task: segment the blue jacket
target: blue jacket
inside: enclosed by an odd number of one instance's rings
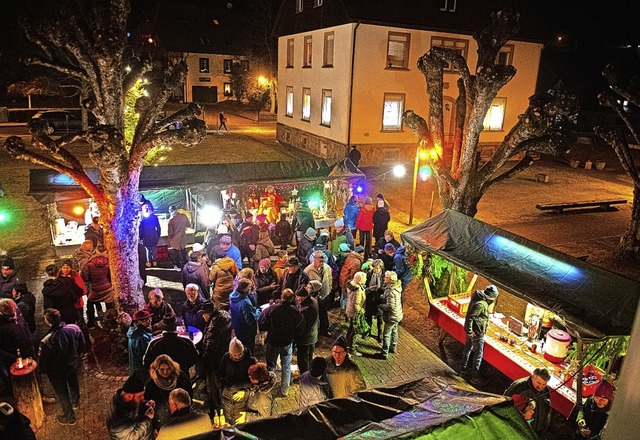
[[[229,297],[230,306],[231,322],[237,338],[247,347],[253,347],[255,342],[255,336],[257,332],[257,323],[261,315],[261,309],[255,307],[248,295],[240,293],[234,290]]]
[[[233,243],[226,253],[226,256],[234,260],[238,268],[238,270],[241,270],[243,266],[242,263],[242,257],[239,248],[234,244]]]
[[[397,274],[398,278],[402,283],[402,287],[403,291],[412,279],[412,274],[409,266],[406,261],[405,254],[405,248],[401,245],[396,251],[393,257],[394,266],[394,270]]]
[[[143,366],[143,358],[149,343],[153,336],[151,330],[139,325],[135,324],[130,326],[127,332],[129,357],[129,368],[130,376],[138,372],[139,372],[143,378],[147,377],[148,373]]]
[[[344,207],[344,222],[347,227],[351,229],[355,229],[356,219],[360,208],[357,204],[347,203]]]
[[[148,217],[142,219],[140,225],[139,230],[139,234],[140,238],[145,246],[148,247],[156,246],[158,242],[161,235],[161,229],[159,221],[156,215],[153,214]]]

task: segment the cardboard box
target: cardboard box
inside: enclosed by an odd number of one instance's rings
[[[597,367],[589,364],[583,368],[582,396],[587,397],[593,395],[596,386],[600,381],[605,372]],[[575,389],[576,379],[575,381],[575,376],[569,380],[568,385]]]
[[[463,317],[466,316],[471,298],[472,292],[464,292],[464,293],[449,295],[447,298],[448,307],[453,311]]]

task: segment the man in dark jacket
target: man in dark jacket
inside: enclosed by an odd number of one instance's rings
[[[217,375],[223,387],[222,396],[222,404],[225,417],[228,423],[234,423],[238,410],[238,403],[239,398],[234,398],[235,393],[243,392],[251,387],[251,383],[248,373],[249,367],[257,363],[256,359],[252,356],[250,351],[244,347],[240,340],[234,337],[229,344],[229,350],[223,357],[220,363]]]
[[[143,362],[144,367],[148,369],[159,354],[165,354],[169,356],[180,365],[181,370],[188,374],[190,367],[194,366],[198,359],[198,352],[193,342],[188,338],[179,336],[176,330],[176,319],[175,315],[165,315],[162,323],[164,330],[161,336],[151,341],[145,354]]]
[[[307,202],[302,202],[297,207],[295,216],[292,222],[292,228],[296,235],[297,243],[299,243],[303,236],[306,231],[310,228],[315,229],[315,220],[311,211],[308,207]]]
[[[317,279],[309,282],[306,286],[299,288],[295,294],[295,298],[297,310],[301,313],[304,319],[304,327],[299,333],[296,338],[297,354],[297,358],[300,374],[304,373],[305,371],[309,370],[314,353],[314,349],[318,339],[319,314],[318,303],[316,299],[312,296],[321,290],[322,285]]]
[[[253,223],[253,217],[250,213],[246,215],[245,220],[238,229],[240,231],[238,247],[239,247],[241,254],[241,261],[246,257],[248,262],[251,263],[252,258],[255,253],[256,248],[259,238],[259,233],[260,229],[259,226]],[[239,270],[243,268],[241,263],[238,267]]]
[[[164,297],[163,293],[158,287],[149,292],[148,296],[149,300],[145,308],[151,315],[151,326],[155,333],[159,333],[161,330],[163,316],[175,314],[173,308],[169,303],[164,301]]]
[[[482,361],[484,344],[484,337],[489,319],[489,311],[490,305],[494,303],[498,295],[498,291],[495,285],[489,285],[484,290],[479,290],[475,291],[470,301],[464,325],[466,337],[466,341],[462,356],[461,369],[464,374],[468,373],[469,366],[468,364],[471,352],[473,350],[473,360],[471,366],[471,377],[478,380],[480,366]]]
[[[150,326],[151,320],[151,314],[145,309],[135,312],[132,318],[132,324],[128,330],[127,335],[128,340],[129,368],[130,376],[137,374],[145,381],[148,377],[148,369],[143,368],[143,361],[144,355],[153,336]]]
[[[212,303],[206,302],[199,312],[207,323],[203,336],[203,364],[206,375],[206,381],[209,404],[210,416],[212,420],[217,412],[219,416],[222,407],[221,388],[221,384],[217,376],[221,361],[228,349],[232,336],[231,318],[228,312],[217,308]]]
[[[18,279],[16,273],[13,259],[6,255],[0,264],[0,298],[12,298],[12,294],[14,283],[16,283]]]
[[[154,214],[150,204],[146,203],[142,205],[142,219],[139,228],[139,235],[144,245],[146,253],[146,267],[157,266],[156,248],[161,234],[161,229],[158,217]]]
[[[279,281],[277,276],[271,267],[271,263],[269,258],[265,258],[259,261],[259,269],[255,275],[255,286],[258,299],[258,305],[262,305],[267,303],[271,300],[275,299],[280,288]]]
[[[198,285],[194,284],[188,284],[185,288],[185,292],[187,299],[182,308],[182,321],[184,326],[189,327],[189,326],[197,328],[203,333],[207,324],[199,313],[200,310],[205,303],[210,302],[205,300],[200,294]]]
[[[301,269],[299,261],[297,257],[290,257],[287,263],[287,267],[280,281],[280,292],[281,292],[288,288],[295,292],[301,287],[303,287],[307,285],[309,281],[307,274]]]
[[[168,399],[171,417],[170,421],[161,427],[156,440],[170,440],[187,437],[199,434],[205,433],[211,430],[211,422],[206,414],[199,413],[193,410],[191,405],[192,401],[188,392],[181,388],[176,388],[170,392]]]
[[[187,263],[183,266],[182,273],[182,279],[183,287],[187,287],[188,284],[195,284],[199,287],[199,291],[206,300],[210,299],[209,277],[207,264],[200,261],[200,256],[198,252],[192,252]]]
[[[291,242],[292,234],[292,230],[291,223],[287,219],[287,214],[282,212],[280,220],[276,223],[275,230],[275,236],[279,245],[281,250],[287,250],[288,246]]]
[[[144,399],[144,384],[138,376],[134,375],[129,377],[121,389],[118,389],[112,398],[107,416],[107,427],[111,440],[154,440],[154,433],[152,421],[155,414],[155,402],[151,400],[143,403]]]
[[[550,391],[547,384],[550,379],[550,374],[546,368],[536,368],[530,377],[522,378],[513,382],[505,391],[504,395],[512,397],[518,395],[528,401],[536,401],[535,411],[530,423],[532,428],[541,438],[545,438],[545,434],[550,424],[551,416],[551,408],[549,395]]]
[[[316,242],[317,234],[315,228],[309,227],[301,237],[298,241],[297,246],[296,255],[301,265],[305,267],[309,264],[308,254],[312,252]]]
[[[293,343],[297,336],[304,328],[304,319],[293,303],[294,293],[291,289],[286,289],[282,292],[280,302],[274,303],[265,310],[259,322],[259,327],[261,331],[267,331],[266,344],[266,358],[269,371],[275,372],[278,358],[280,358],[281,368],[281,379],[280,383],[282,396],[286,396],[290,385],[291,365],[293,350]]]
[[[43,296],[43,305],[45,309],[53,308],[59,311],[61,316],[61,320],[69,325],[77,322],[78,315],[74,304],[83,294],[82,288],[75,283],[74,279],[65,277],[58,277],[58,267],[52,264],[44,268],[48,278],[44,283],[42,292]]]
[[[79,405],[79,387],[77,373],[78,362],[85,345],[85,339],[79,327],[74,324],[66,324],[61,321],[61,315],[59,311],[49,307],[44,313],[45,323],[51,328],[46,336],[41,340],[39,350],[39,368],[42,373],[46,373],[57,395],[63,410],[63,414],[56,417],[57,422],[62,425],[76,425],[76,419],[74,409]]]
[[[30,332],[34,333],[36,330],[35,314],[36,300],[35,296],[28,290],[27,283],[19,282],[14,284],[14,287],[12,292],[14,300],[28,325]]]

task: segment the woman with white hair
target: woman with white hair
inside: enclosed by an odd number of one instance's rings
[[[370,329],[365,318],[365,309],[364,309],[366,297],[365,292],[365,287],[367,278],[366,273],[359,271],[354,276],[352,280],[347,285],[348,298],[345,313],[349,321],[349,328],[346,335],[348,349],[350,353],[357,356],[362,356],[357,350],[356,336],[368,333]]]
[[[384,320],[382,351],[375,357],[387,360],[389,353],[395,353],[398,339],[398,327],[403,318],[402,303],[401,297],[402,291],[402,285],[396,273],[392,271],[386,271],[384,277],[384,284],[385,288],[384,299],[384,303],[380,306],[383,312],[383,322]]]

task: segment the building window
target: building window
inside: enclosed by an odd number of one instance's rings
[[[432,37],[431,42],[431,47],[441,47],[454,50],[460,54],[463,58],[467,59],[468,51],[468,40],[450,38],[438,37]],[[450,64],[445,67],[445,71],[452,72],[453,70]]]
[[[440,11],[449,12],[456,12],[457,0],[440,0],[442,1],[442,5],[440,9]]]
[[[292,38],[287,40],[287,48],[286,67],[291,69],[294,65],[294,39]]]
[[[296,0],[296,13],[299,13],[303,11],[303,0]]]
[[[209,59],[207,58],[199,58],[199,72],[202,73],[208,73],[210,72],[209,67]]]
[[[496,64],[501,65],[512,65],[513,61],[514,45],[510,44],[505,44],[500,50],[497,56],[496,60]]]
[[[506,104],[506,98],[495,98],[492,103],[485,117],[483,125],[485,130],[490,131],[503,131],[503,126],[505,114]]]
[[[405,94],[393,93],[384,93],[384,99],[382,125],[382,131],[400,131],[402,128],[402,116],[404,109]]]
[[[286,90],[286,116],[291,117],[293,117],[294,107],[294,98],[293,87],[287,85]]]
[[[311,67],[312,61],[312,36],[305,36],[304,39],[304,52],[303,67]]]
[[[227,82],[225,82],[223,86],[223,95],[228,97],[233,95],[231,85],[231,83]]]
[[[321,125],[330,126],[331,124],[332,100],[332,90],[322,89],[322,102],[321,121]]]
[[[303,88],[302,105],[302,120],[306,121],[310,121],[311,111],[311,88]]]
[[[315,7],[319,7],[322,6],[323,2],[322,0],[314,0],[313,5],[314,9]]]
[[[245,72],[249,70],[249,61],[247,60],[241,60],[240,62],[241,70]]]
[[[406,33],[390,32],[388,34],[388,43],[386,64],[387,68],[401,68],[406,69],[408,66],[409,51],[410,43],[410,34]]]
[[[326,32],[324,35],[324,39],[323,62],[323,67],[333,67],[334,43],[334,32]]]
[[[232,70],[233,60],[229,59],[224,59],[223,62],[223,72],[228,74],[231,73]]]

